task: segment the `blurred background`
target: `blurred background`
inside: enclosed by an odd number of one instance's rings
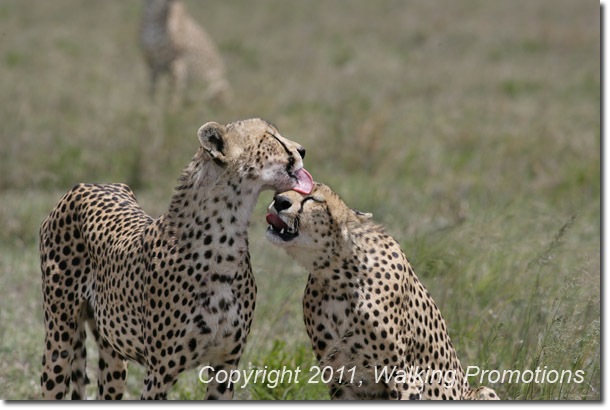
[[[505,399],[600,399],[600,9],[596,3],[569,0],[349,1],[184,1],[189,14],[207,30],[223,59],[234,96],[229,106],[201,98],[198,84],[189,84],[190,99],[176,108],[167,103],[168,86],[164,82],[154,103],[148,93],[148,72],[138,42],[142,1],[4,0],[0,4],[0,334],[0,399],[39,399],[40,364],[44,335],[37,235],[40,224],[64,192],[79,182],[123,182],[131,185],[142,207],[155,218],[166,211],[176,180],[198,146],[196,131],[206,121],[226,122],[257,116],[273,122],[284,136],[307,147],[306,167],[317,181],[329,184],[352,207],[370,213],[396,238],[443,313],[462,364],[488,369],[526,369],[584,370],[585,382],[557,384],[489,383]],[[240,367],[307,368],[315,363],[302,320],[301,298],[308,273],[264,239],[264,215],[273,193],[265,192],[259,200],[250,229],[252,263],[259,291],[253,326]],[[257,383],[236,391],[236,399],[324,399],[329,397],[322,384],[283,384],[273,389]],[[185,372],[169,395],[173,399],[201,399],[205,391],[195,372]],[[139,398],[143,379],[142,367],[130,365],[127,398]],[[95,397],[97,351],[89,344],[89,395]]]

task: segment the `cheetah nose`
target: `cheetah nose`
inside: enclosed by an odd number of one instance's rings
[[[303,147],[301,147],[297,149],[297,151],[300,155],[302,159],[304,159],[306,154],[306,149]]]
[[[274,200],[274,207],[278,213],[286,209],[290,208],[291,204],[290,200],[287,198],[283,196],[276,196]]]

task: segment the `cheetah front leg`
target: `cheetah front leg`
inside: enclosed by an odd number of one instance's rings
[[[205,397],[206,400],[232,400],[234,392],[234,385],[227,380],[224,380],[224,373],[223,374],[223,382],[217,381],[218,372],[223,371],[228,375],[230,375],[232,371],[237,369],[237,366],[231,365],[210,365],[215,370],[210,370],[207,377],[210,381],[207,385],[207,389]]]
[[[146,375],[144,383],[144,389],[140,400],[167,400],[167,396],[168,392],[177,381],[177,374],[173,372],[168,372],[165,366],[161,366],[153,369],[149,368]]]
[[[98,345],[99,351],[98,389],[97,400],[120,400],[124,393],[126,386],[127,367],[128,362],[121,359],[118,355],[107,342],[102,340]]]
[[[403,383],[397,383],[393,381],[388,383],[388,392],[390,400],[419,400],[422,398],[423,386],[423,382],[419,378],[415,378],[411,377],[409,382]]]
[[[233,371],[237,371],[238,366],[246,341],[246,337],[242,333],[248,333],[239,331],[239,338],[235,338],[233,334],[226,335],[227,342],[215,356],[215,357],[210,363],[211,370],[209,371],[207,389],[205,397],[206,400],[232,400],[234,392],[234,385],[228,381]],[[219,371],[223,371],[222,378],[223,382],[219,382],[216,377]],[[225,380],[225,374],[229,376]]]

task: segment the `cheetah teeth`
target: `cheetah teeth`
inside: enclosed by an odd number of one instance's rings
[[[273,231],[283,237],[293,237],[297,235],[298,235],[298,230],[295,228],[288,227],[278,228],[272,225],[271,224],[268,228],[268,229]]]

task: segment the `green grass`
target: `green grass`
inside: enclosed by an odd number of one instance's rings
[[[132,185],[143,208],[155,217],[165,211],[176,180],[197,146],[196,131],[202,123],[260,116],[275,123],[283,135],[307,147],[306,166],[316,180],[330,184],[352,207],[369,212],[397,239],[446,318],[455,347],[464,366],[475,365],[485,369],[528,369],[585,370],[585,383],[543,384],[508,383],[491,385],[505,399],[600,399],[600,34],[598,5],[572,0],[497,2],[466,0],[455,2],[352,1],[347,9],[342,2],[233,1],[188,2],[189,11],[207,28],[222,52],[236,96],[233,106],[219,107],[191,96],[191,102],[178,110],[167,110],[163,98],[155,106],[148,100],[146,71],[136,42],[140,2],[104,1],[95,6],[74,0],[6,0],[0,3],[0,91],[0,399],[38,399],[43,335],[37,237],[39,224],[63,193],[77,182],[124,182]],[[259,290],[253,326],[240,367],[307,368],[315,362],[302,321],[301,300],[307,273],[263,238],[265,209],[272,196],[268,191],[259,200],[250,229],[252,262]],[[285,383],[273,389],[259,383],[235,391],[239,399],[328,399],[328,393],[321,384]],[[205,389],[194,371],[183,374],[169,397],[173,399],[202,399]],[[144,370],[132,364],[129,372],[127,398],[139,398]],[[90,343],[89,377],[95,382],[96,351]]]

